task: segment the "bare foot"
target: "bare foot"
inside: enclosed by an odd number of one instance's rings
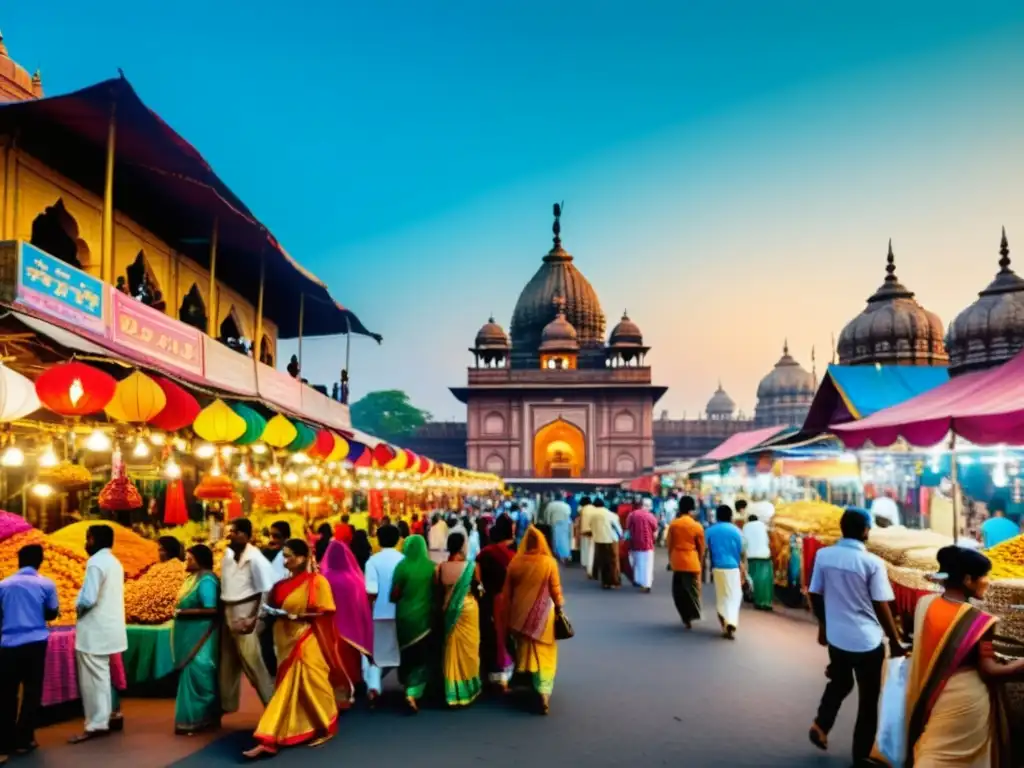
[[[259,745],[242,753],[245,758],[249,760],[255,760],[272,757],[276,754],[274,751],[262,745]]]
[[[406,696],[406,703],[411,713],[415,714],[419,712],[418,704],[416,700],[413,696]]]
[[[333,735],[326,735],[310,742],[308,745],[309,748],[315,748],[323,745],[330,741],[333,737]]]

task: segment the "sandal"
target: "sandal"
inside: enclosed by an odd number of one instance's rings
[[[326,735],[313,740],[308,745],[309,748],[316,748],[321,746],[325,744],[330,741],[334,737],[331,735]]]
[[[68,744],[73,745],[100,738],[106,737],[110,735],[110,731],[85,731],[72,737],[68,740]]]

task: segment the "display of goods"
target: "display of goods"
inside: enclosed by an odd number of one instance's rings
[[[53,467],[41,469],[39,475],[41,480],[66,490],[88,487],[92,481],[92,473],[84,466],[66,460]]]
[[[908,550],[903,553],[904,564],[906,568],[915,569],[929,574],[937,572],[939,568],[937,556],[939,551],[938,548],[931,547],[929,548],[917,548]]]
[[[32,526],[21,517],[15,514],[5,511],[0,510],[0,542],[3,542],[15,535],[32,529]],[[2,576],[7,576],[6,572],[3,572]]]
[[[773,527],[791,533],[810,535],[831,540],[841,537],[839,525],[843,512],[842,508],[822,501],[802,500],[793,502],[784,502],[777,505],[771,523]]]
[[[886,562],[886,566],[890,581],[894,584],[910,589],[924,591],[939,591],[938,585],[929,579],[924,571],[913,568],[899,567]]]
[[[226,475],[207,473],[202,479],[195,489],[194,496],[199,499],[206,501],[220,501],[230,499],[233,494],[233,486],[231,481]]]
[[[156,542],[143,538],[131,530],[114,522],[101,520],[84,520],[65,527],[48,536],[47,541],[61,546],[79,555],[87,557],[85,549],[87,532],[90,526],[101,524],[113,527],[115,537],[113,551],[124,568],[126,578],[133,579],[158,560],[158,548]]]
[[[61,612],[57,620],[51,623],[56,626],[74,625],[76,617],[74,607],[84,579],[86,562],[86,557],[71,551],[64,547],[48,542],[45,536],[36,529],[29,527],[4,539],[0,544],[0,578],[14,574],[18,569],[18,552],[22,547],[32,544],[38,544],[44,546],[44,561],[40,573],[53,580],[57,588],[59,605]]]
[[[169,536],[173,537],[179,541],[185,549],[197,543],[206,543],[208,538],[208,530],[206,525],[201,522],[190,521],[184,524],[160,529],[157,536]]]
[[[992,562],[993,567],[990,575],[991,579],[1024,579],[1024,536],[1018,536],[1001,543],[987,550],[986,554]]]
[[[1024,611],[1019,610],[1017,606],[1024,605],[1024,579],[1009,579],[992,582],[980,608],[1000,618],[996,627],[996,636],[1020,643],[1024,643]]]
[[[142,498],[140,493],[127,476],[122,454],[118,448],[112,455],[112,478],[101,491],[98,497],[98,504],[101,509],[107,511],[123,511],[137,509],[142,506]]]
[[[305,536],[306,520],[302,515],[287,512],[270,512],[261,514],[255,514],[250,516],[254,531],[254,537],[263,540],[263,530],[268,530],[273,522],[285,522],[289,525],[292,538],[301,538]]]
[[[277,510],[284,507],[285,500],[280,487],[277,483],[268,483],[268,484],[256,490],[253,494],[253,507],[264,510]]]
[[[174,559],[153,565],[139,578],[126,582],[124,591],[125,613],[126,621],[130,624],[161,624],[172,619],[186,574],[184,561]]]
[[[900,527],[872,528],[866,545],[868,550],[891,564],[903,567],[909,565],[908,553],[914,550],[937,550],[953,543],[951,538],[928,529],[919,530]],[[932,565],[922,566],[933,571],[937,568],[937,561]]]

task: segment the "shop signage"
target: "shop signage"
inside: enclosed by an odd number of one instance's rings
[[[296,413],[302,413],[302,390],[303,384],[298,380],[293,378],[286,372],[277,370],[262,363],[256,365],[257,373],[257,386],[260,397],[269,402]]]
[[[140,302],[115,288],[109,287],[112,312],[110,337],[115,344],[173,369],[200,376],[204,374],[203,332]]]
[[[48,316],[93,334],[106,337],[105,307],[106,286],[101,280],[73,267],[26,242],[21,242],[16,295],[17,302]]]

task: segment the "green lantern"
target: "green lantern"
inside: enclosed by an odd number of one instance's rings
[[[242,403],[233,403],[231,406],[235,413],[245,421],[246,429],[242,436],[233,441],[238,445],[249,445],[261,439],[268,423],[265,418],[252,408]]]
[[[301,421],[295,421],[293,424],[296,430],[297,434],[294,440],[287,445],[287,450],[294,452],[301,452],[306,450],[312,446],[315,442],[316,436],[316,431]]]

